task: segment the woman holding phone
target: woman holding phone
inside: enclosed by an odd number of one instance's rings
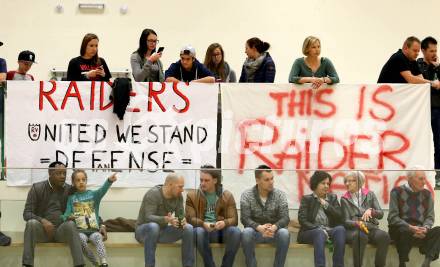
[[[99,41],[98,36],[92,33],[89,33],[84,36],[81,46],[80,51],[80,56],[74,58],[70,60],[67,73],[67,81],[90,81],[94,80],[99,81],[109,81],[111,77],[110,71],[104,59],[98,56],[98,47]]]
[[[144,29],[141,34],[139,41],[139,46],[137,50],[133,52],[130,59],[132,71],[133,76],[136,82],[163,82],[165,78],[164,77],[163,66],[160,58],[162,55],[163,47],[160,47],[156,53],[156,47],[159,42],[157,35],[155,31],[151,29]]]

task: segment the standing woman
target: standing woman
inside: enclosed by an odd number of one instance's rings
[[[263,41],[256,37],[249,39],[246,43],[245,52],[248,56],[243,65],[241,76],[239,82],[244,83],[273,83],[274,81],[276,71],[274,62],[271,57],[267,51],[270,47],[269,43]]]
[[[204,64],[215,76],[216,82],[236,82],[236,76],[235,72],[231,69],[229,65],[224,59],[224,51],[222,47],[219,43],[212,43],[207,49],[205,57]]]
[[[80,51],[80,56],[77,57],[70,60],[67,72],[67,81],[90,81],[94,80],[99,81],[110,81],[111,75],[107,65],[104,59],[98,56],[98,45],[99,41],[98,36],[92,33],[89,33],[84,36],[81,46]]]
[[[341,197],[341,205],[344,217],[344,224],[346,231],[347,243],[352,243],[353,253],[353,262],[355,267],[362,266],[364,252],[368,241],[376,246],[375,267],[386,267],[386,259],[390,238],[387,232],[379,229],[379,219],[382,219],[384,214],[374,193],[366,188],[362,188],[365,181],[365,175],[359,171],[351,171],[344,178],[344,183],[348,191]]]
[[[335,69],[329,58],[320,57],[321,47],[320,41],[317,37],[309,36],[304,41],[302,51],[305,56],[297,59],[294,62],[289,77],[289,82],[301,84],[306,83],[312,83],[312,88],[317,89],[324,84],[333,84],[339,82],[339,78]]]
[[[329,173],[322,171],[317,171],[310,177],[310,187],[313,193],[302,197],[298,214],[298,219],[301,226],[298,235],[298,243],[312,244],[314,247],[314,262],[316,267],[325,267],[325,246],[328,239],[332,241],[334,246],[333,257],[333,267],[344,267],[345,239],[346,236],[345,229],[341,224],[342,218],[342,213],[340,205],[335,194],[329,192],[330,186],[332,179]]]
[[[155,31],[151,29],[144,29],[141,34],[139,41],[139,46],[137,50],[133,52],[130,59],[132,71],[133,76],[136,82],[164,82],[164,75],[162,62],[160,60],[163,52],[156,52],[156,47],[159,42],[157,35]]]

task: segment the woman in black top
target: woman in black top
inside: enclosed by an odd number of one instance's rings
[[[333,257],[333,267],[344,267],[345,239],[345,229],[342,225],[342,211],[336,195],[329,192],[332,179],[329,173],[322,171],[317,171],[310,177],[310,187],[313,193],[302,197],[298,214],[298,219],[301,226],[297,239],[299,243],[313,244],[314,248],[314,261],[316,267],[325,267],[325,246],[329,239],[334,248]]]
[[[111,75],[107,65],[104,59],[98,56],[98,46],[99,40],[96,34],[89,33],[84,36],[81,46],[80,53],[81,56],[71,59],[69,63],[67,74],[67,81],[90,81],[94,80],[99,81],[110,81]]]

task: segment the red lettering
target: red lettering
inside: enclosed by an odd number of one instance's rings
[[[148,112],[151,112],[152,110],[152,99],[153,99],[164,113],[166,111],[166,109],[163,105],[158,96],[159,95],[163,93],[165,91],[166,85],[165,83],[161,83],[161,89],[158,91],[153,90],[153,82],[149,82],[148,95]]]
[[[104,90],[105,82],[101,82],[100,87],[100,105],[99,110],[101,111],[106,110],[112,106],[113,105],[113,101],[111,101],[106,105],[104,105],[104,94],[105,96]],[[112,84],[113,83],[107,82],[107,84],[111,86]]]
[[[337,183],[339,177],[339,179],[341,178],[343,179],[345,175],[345,173],[343,172],[336,172],[336,173],[332,175],[332,180],[330,188],[330,192],[339,191],[344,192],[346,191],[346,187],[344,183]]]
[[[90,110],[94,110],[95,93],[95,87],[96,83],[95,81],[91,81],[90,103]]]
[[[288,97],[289,94],[286,92],[271,92],[270,91],[269,96],[276,101],[277,109],[277,116],[280,117],[283,115],[283,99]]]
[[[274,154],[274,157],[279,159],[278,163],[277,161],[277,166],[279,166],[279,168],[284,168],[284,160],[288,159],[292,159],[296,161],[296,169],[301,169],[301,162],[302,156],[301,149],[298,145],[295,140],[292,140],[286,144],[282,153]],[[287,152],[292,148],[294,148],[294,150],[298,153],[291,153]]]
[[[402,134],[391,130],[388,130],[383,132],[380,136],[379,144],[380,146],[380,151],[378,157],[378,169],[384,169],[384,159],[385,157],[393,161],[398,164],[401,168],[405,169],[406,165],[406,164],[396,157],[395,154],[400,154],[408,150],[408,149],[410,145],[410,141]],[[390,136],[391,137],[395,137],[400,140],[401,140],[402,144],[399,148],[388,150],[384,150],[386,149],[384,145],[385,141],[385,139]]]
[[[349,168],[351,169],[355,169],[355,164],[354,159],[356,158],[369,159],[369,155],[368,154],[356,152],[355,145],[356,144],[358,140],[362,139],[367,140],[371,140],[371,136],[363,135],[353,135],[351,136],[350,137],[350,143],[349,147],[348,160]]]
[[[48,100],[51,105],[53,109],[57,111],[58,109],[56,105],[51,96],[56,90],[56,82],[52,80],[49,82],[53,85],[52,86],[51,90],[47,92],[45,91],[44,90],[44,81],[40,81],[39,100],[39,110],[43,110],[43,97],[44,97]]]
[[[295,101],[296,96],[297,94],[295,90],[292,90],[290,93],[290,100],[288,106],[288,113],[290,117],[294,117],[295,115],[295,108],[299,107],[299,115],[303,116],[304,114],[305,106],[307,105],[306,96],[307,91],[305,90],[300,91],[299,95],[300,99],[297,101]],[[309,103],[308,103],[309,105],[311,104]]]
[[[336,108],[335,104],[332,103],[323,99],[323,96],[327,94],[332,94],[334,90],[330,88],[326,88],[328,89],[321,89],[316,92],[315,97],[317,103],[322,104],[329,107],[331,109],[330,110],[326,112],[322,112],[319,110],[314,110],[314,114],[319,117],[323,118],[327,118],[333,116],[336,112],[337,108]]]
[[[359,105],[358,112],[356,118],[358,120],[360,120],[363,116],[364,108],[364,104],[365,94],[366,86],[362,86],[360,90]]]
[[[265,155],[256,149],[258,149],[264,146],[268,146],[274,144],[278,140],[279,134],[278,129],[275,125],[263,118],[264,119],[246,120],[241,122],[239,126],[239,130],[241,138],[241,147],[239,157],[239,173],[242,173],[245,165],[246,157],[246,150],[250,150],[255,156],[259,158],[264,162],[270,167],[274,169],[279,169],[278,166],[268,159]],[[248,140],[248,130],[254,126],[262,126],[271,128],[272,132],[272,138],[263,142],[259,141]]]
[[[67,100],[69,97],[73,97],[77,98],[79,104],[80,110],[84,110],[84,108],[79,90],[78,91],[77,85],[75,81],[71,81],[73,82],[70,82],[69,86],[63,100],[61,107],[62,110],[64,110]],[[73,93],[72,94],[72,90],[73,88],[75,92]]]
[[[372,101],[377,104],[381,105],[387,109],[389,110],[389,115],[382,118],[375,114],[375,113],[371,108],[369,111],[371,117],[377,120],[389,121],[393,118],[395,114],[395,110],[393,106],[390,104],[384,101],[379,99],[378,96],[379,94],[387,92],[392,92],[393,90],[391,86],[387,85],[382,85],[378,88],[377,88],[372,97]]]
[[[188,110],[190,106],[190,102],[187,96],[182,93],[177,87],[178,83],[173,83],[173,91],[185,102],[185,106],[181,109],[177,109],[175,105],[173,105],[173,110],[179,113],[184,113]],[[165,85],[164,82],[163,84]]]
[[[298,171],[300,170],[296,171],[297,175],[298,191],[298,202],[301,202],[302,197],[304,196],[304,189],[305,187],[309,187],[309,184],[308,171]]]
[[[321,136],[320,139],[318,151],[318,169],[337,169],[341,167],[345,163],[347,156],[347,149],[343,142],[339,140],[334,137],[328,136]],[[344,154],[340,161],[335,164],[336,165],[330,166],[324,166],[322,159],[322,153],[325,143],[330,143],[334,145],[337,144],[342,148]]]
[[[140,109],[136,107],[132,107],[134,108],[127,108],[126,111],[129,112],[140,112]],[[130,97],[134,97],[138,94],[134,91],[130,91],[129,96]]]

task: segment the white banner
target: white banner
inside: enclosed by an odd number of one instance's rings
[[[303,171],[275,171],[275,186],[287,192],[291,207],[298,207],[302,196],[311,192],[309,188],[309,178],[315,169],[334,169],[331,173],[333,177],[332,190],[339,195],[346,191],[343,182],[344,171],[337,170],[357,169],[380,170],[365,172],[367,178],[366,187],[374,191],[384,207],[388,206],[389,192],[394,186],[405,182],[405,172],[397,170],[407,169],[419,165],[429,169],[433,168],[433,142],[430,121],[430,93],[429,85],[346,85],[342,84],[324,88],[314,91],[308,87],[291,84],[225,84],[221,86],[222,96],[222,168],[239,169],[224,174],[226,188],[231,189],[237,199],[243,190],[255,184],[254,172],[247,169],[253,169],[264,163],[274,169],[307,169]],[[430,173],[428,187],[432,192],[433,177]]]
[[[108,83],[94,82],[28,82],[8,81],[5,116],[5,154],[8,167],[38,168],[47,167],[50,162],[57,160],[67,163],[70,168],[131,168],[130,172],[122,172],[115,186],[150,186],[162,182],[167,173],[157,169],[197,169],[202,164],[215,164],[216,154],[216,131],[218,92],[218,84],[152,83],[134,83],[128,108],[122,121],[113,112],[113,104],[109,99],[111,88]],[[47,178],[47,170],[15,170],[9,169],[7,175],[8,185],[27,185]],[[111,173],[102,171],[88,171],[90,184],[99,184]],[[182,171],[187,178],[187,187],[194,186],[198,176],[198,171]]]

